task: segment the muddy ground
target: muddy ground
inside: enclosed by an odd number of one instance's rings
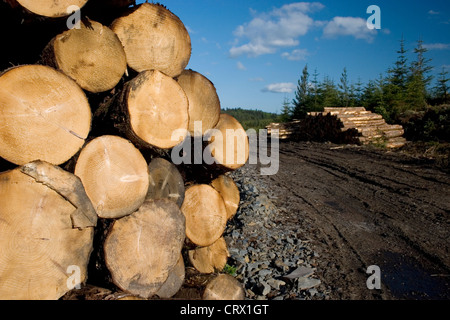
[[[299,238],[312,240],[319,255],[319,266],[316,272],[324,284],[331,287],[330,298],[339,300],[372,299],[450,299],[450,175],[438,167],[431,161],[405,155],[398,151],[392,152],[364,147],[311,143],[282,143],[280,147],[280,167],[277,175],[262,177],[271,187],[275,203],[287,209],[288,215],[284,223],[298,226]],[[381,290],[369,290],[366,283],[370,275],[366,273],[368,266],[377,265],[381,272]]]

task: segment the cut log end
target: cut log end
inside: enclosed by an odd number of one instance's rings
[[[183,89],[185,91],[189,101],[189,131],[192,136],[202,136],[206,131],[215,127],[219,120],[221,109],[220,101],[213,83],[201,74],[192,70],[185,70],[177,79],[178,82]]]
[[[128,89],[119,103],[122,107],[126,106],[127,110],[123,111],[129,115],[129,126],[127,135],[132,141],[135,136],[141,142],[149,146],[164,149],[170,149],[174,147],[184,140],[187,134],[188,123],[189,119],[188,108],[188,100],[182,88],[171,78],[156,70],[141,72],[137,77],[127,84]]]
[[[171,77],[175,77],[181,74],[188,64],[191,56],[191,42],[189,34],[181,20],[163,6],[155,4],[144,3],[136,7],[132,12],[117,19],[111,25],[112,30],[116,33],[123,44],[126,53],[128,64],[131,68],[138,72],[146,70],[158,70],[166,74]]]
[[[211,142],[207,147],[207,152],[211,154],[215,160],[217,164],[230,170],[235,170],[245,165],[249,157],[249,143],[247,134],[240,123],[232,116],[225,114],[221,114],[219,120],[219,121],[214,130],[211,131]]]
[[[140,207],[138,211],[129,216],[116,220],[104,243],[105,262],[111,274],[114,283],[123,290],[145,298],[153,296],[164,284],[167,280],[170,272],[178,263],[185,237],[185,219],[177,205],[168,200],[158,200],[156,201],[147,201]]]
[[[212,181],[211,185],[219,192],[223,199],[227,212],[227,216],[228,220],[232,219],[237,212],[239,207],[240,199],[240,193],[238,188],[236,184],[232,178],[226,175],[222,175]]]
[[[91,123],[91,110],[85,94],[75,82],[65,75],[47,66],[33,65],[27,65],[10,69],[0,76],[0,104],[2,108],[0,115],[0,156],[9,161],[18,165],[22,165],[37,160],[46,161],[56,165],[62,164],[68,160],[81,149],[90,131]]]
[[[99,217],[104,218],[120,218],[130,214],[137,210],[143,203],[148,190],[149,183],[147,163],[139,150],[134,147],[130,142],[122,138],[114,136],[102,136],[93,140],[84,147],[78,158],[75,169],[75,174],[79,176],[85,187],[86,191],[94,206]]]
[[[149,186],[146,198],[155,200],[162,199],[168,199],[176,203],[180,208],[184,200],[185,190],[184,181],[176,166],[170,162],[161,158],[155,158],[150,162],[148,170],[149,170]]]
[[[206,273],[221,272],[224,268],[228,260],[229,254],[225,240],[222,236],[214,243],[210,246],[207,247],[197,248],[188,252],[189,259],[195,269],[202,273]]]
[[[190,241],[199,246],[209,246],[211,245],[220,238],[225,230],[227,221],[227,212],[222,198],[216,190],[210,186],[206,185],[195,185],[190,187],[186,190],[184,202],[181,209],[186,218],[186,235]]]
[[[165,298],[167,299],[172,297],[179,291],[183,284],[185,279],[185,266],[182,254],[180,254],[178,261],[174,268],[170,271],[167,279],[164,283],[155,294],[157,296],[161,298]]]
[[[64,17],[72,14],[74,10],[69,10],[69,8],[82,8],[89,0],[57,0],[59,1],[51,0],[42,0],[38,1],[34,0],[15,0],[25,8],[30,11],[36,14],[52,18]]]
[[[45,183],[22,172],[21,167],[13,170],[0,174],[0,200],[2,204],[0,208],[0,246],[2,250],[0,257],[0,299],[25,300],[49,300],[58,299],[76,285],[84,282],[87,277],[87,266],[93,243],[93,228],[89,227],[81,229],[73,227],[71,216],[77,207],[61,195],[71,190],[65,190],[65,186],[54,184],[50,187]],[[48,171],[49,180],[59,180],[59,171]],[[72,187],[72,192],[79,192]],[[71,183],[67,186],[75,187]]]
[[[239,281],[233,277],[229,275],[225,274],[220,274],[208,283],[204,291],[203,296],[203,300],[221,300],[219,301],[228,300],[245,300],[245,293],[243,288]]]
[[[75,28],[67,31],[55,37],[47,46],[44,50],[42,59],[44,63],[55,67],[73,79],[84,89],[90,92],[95,93],[103,92],[114,88],[119,82],[126,70],[127,66],[125,51],[119,39],[113,31],[97,22],[90,20],[80,21],[80,29]]]

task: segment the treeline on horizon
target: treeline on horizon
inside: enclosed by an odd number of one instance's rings
[[[259,110],[250,110],[239,108],[231,108],[222,110],[222,112],[230,115],[236,118],[243,126],[244,130],[253,129],[257,130],[266,128],[270,124],[276,122],[281,122],[282,120],[278,114],[274,113],[270,113]]]

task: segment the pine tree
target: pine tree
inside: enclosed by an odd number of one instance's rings
[[[338,86],[340,90],[339,93],[340,98],[341,106],[345,107],[349,107],[350,101],[350,88],[348,78],[347,70],[345,67],[341,75],[340,82]]]
[[[428,50],[423,46],[423,40],[418,40],[417,46],[414,50],[417,56],[416,61],[413,62],[411,66],[411,73],[407,85],[407,101],[411,109],[418,110],[422,109],[426,106],[427,88],[433,78],[427,74],[433,69],[429,64],[432,60],[425,58],[425,54]]]
[[[449,92],[450,88],[448,83],[450,82],[449,75],[449,74],[445,67],[443,67],[441,72],[439,74],[439,78],[438,78],[436,87],[434,88],[436,97],[441,104],[445,104],[450,102]]]
[[[356,88],[355,84],[352,83],[350,86],[349,91],[349,102],[348,106],[350,107],[354,107],[357,106],[357,97]]]
[[[306,65],[303,70],[301,78],[298,82],[297,91],[296,89],[295,98],[293,101],[293,111],[292,115],[294,119],[304,119],[309,111],[309,83],[308,84],[309,79],[308,66]]]
[[[289,98],[285,97],[282,108],[282,111],[280,117],[280,122],[284,123],[287,122],[291,121],[292,117],[292,113],[293,111],[289,101]]]
[[[339,93],[334,81],[327,76],[326,75],[323,81],[319,86],[319,92],[320,100],[322,107],[336,107],[340,105],[339,97]]]
[[[394,67],[388,70],[388,76],[384,89],[384,98],[386,102],[396,113],[400,113],[406,110],[408,106],[405,102],[407,94],[407,89],[409,77],[409,73],[406,56],[407,52],[405,48],[405,41],[402,34],[400,42],[400,49],[401,50],[397,51],[398,56],[397,60],[394,65]]]
[[[406,57],[407,51],[405,48],[405,41],[402,34],[400,42],[400,50],[396,52],[398,53],[398,57],[393,68],[388,70],[389,76],[389,80],[390,84],[394,85],[399,89],[400,93],[404,93],[406,88],[408,76],[408,72],[407,59]]]
[[[317,67],[314,71],[313,78],[311,82],[312,85],[311,90],[311,97],[312,111],[319,112],[323,111],[323,109],[319,104],[319,97],[318,93],[319,87],[319,79],[318,81],[319,74],[317,71]]]
[[[354,94],[354,98],[355,100],[354,105],[358,106],[362,105],[363,86],[363,84],[360,77],[359,76],[358,80],[355,85]]]

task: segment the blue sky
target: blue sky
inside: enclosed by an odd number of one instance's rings
[[[346,66],[350,81],[355,82],[360,78],[363,83],[376,78],[392,66],[396,59],[399,42],[403,33],[410,63],[416,58],[412,51],[421,37],[429,51],[426,56],[432,59],[433,74],[437,75],[445,65],[450,72],[450,0],[411,1],[401,0],[359,0],[337,1],[325,0],[314,2],[251,0],[160,0],[164,5],[181,19],[190,33],[192,45],[192,56],[188,67],[206,76],[215,84],[223,108],[257,109],[270,112],[280,112],[284,98],[293,99],[296,84],[306,63],[311,74],[317,69],[320,81],[326,75],[338,82],[342,71]],[[381,10],[381,30],[368,30],[366,22],[371,15],[366,12],[369,5],[377,5]]]

